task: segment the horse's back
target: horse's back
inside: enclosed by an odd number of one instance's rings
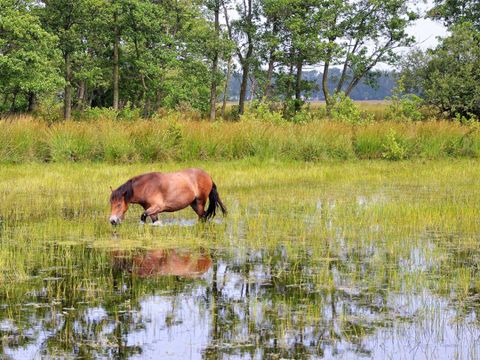
[[[190,204],[196,198],[202,199],[206,200],[212,188],[213,183],[211,178],[204,170],[197,168],[190,168],[181,171],[161,173],[162,172],[153,172],[140,175],[132,179],[137,185],[140,190],[141,187],[144,196],[157,202],[163,202],[166,204],[181,202]]]
[[[186,174],[190,179],[192,181],[192,185],[195,189],[198,197],[206,198],[210,192],[213,184],[213,182],[209,174],[203,170],[198,168],[192,168],[184,170]]]

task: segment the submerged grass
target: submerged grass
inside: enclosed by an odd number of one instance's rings
[[[143,296],[163,291],[172,297],[190,286],[207,283],[204,297],[212,296],[205,306],[212,310],[212,325],[211,344],[204,354],[227,353],[233,349],[246,356],[257,347],[292,359],[299,356],[291,348],[320,356],[327,345],[357,347],[361,355],[364,340],[388,327],[400,339],[407,332],[403,327],[414,323],[414,330],[409,339],[418,344],[430,343],[423,336],[428,333],[441,342],[450,321],[456,321],[462,330],[467,323],[475,334],[480,326],[476,317],[480,284],[478,243],[480,231],[480,162],[471,159],[391,162],[366,160],[360,161],[310,163],[251,159],[224,162],[196,162],[111,165],[97,163],[1,165],[0,190],[0,296],[2,304],[8,304],[0,313],[2,319],[14,319],[17,324],[27,323],[25,297],[44,299],[67,319],[79,319],[80,308],[87,302],[89,307],[103,306],[112,317],[112,324],[139,326],[132,308],[140,311],[139,301]],[[140,208],[131,206],[124,223],[114,230],[109,224],[109,186],[117,186],[133,175],[147,171],[168,171],[191,166],[201,166],[211,174],[229,211],[227,218],[204,224],[197,224],[192,209],[162,216],[166,226],[139,226]],[[180,248],[198,254],[209,253],[217,261],[206,280],[177,279],[172,277],[143,280],[115,267],[111,251],[135,255],[154,249]],[[89,332],[73,337],[81,326],[76,321],[70,330],[61,330],[49,355],[60,357],[71,351],[69,347],[90,338]],[[463,350],[474,357],[475,339],[467,336]],[[312,344],[301,350],[290,337],[307,339]],[[174,310],[164,323],[177,324]],[[269,348],[271,338],[278,339],[279,348]],[[91,355],[93,339],[83,350]],[[178,308],[181,300],[172,301],[172,308]],[[118,348],[99,344],[98,349]],[[88,331],[97,327],[86,322]],[[44,314],[42,307],[35,314]]]
[[[302,244],[322,249],[333,247],[337,257],[341,242],[342,252],[377,245],[396,256],[409,257],[410,248],[404,242],[421,243],[424,237],[434,233],[449,234],[454,240],[459,233],[467,243],[474,244],[480,229],[478,176],[480,165],[472,160],[397,163],[371,162],[321,163],[323,164],[263,162],[250,160],[224,163],[141,164],[109,166],[100,164],[54,165],[3,165],[0,183],[0,229],[3,241],[14,241],[15,248],[50,241],[72,242],[85,241],[96,246],[126,244],[137,246],[172,246],[180,244],[187,246],[231,246],[230,240],[241,241],[242,248],[258,248],[271,245],[295,246]],[[113,233],[106,219],[109,214],[109,186],[115,187],[130,177],[141,172],[159,170],[166,171],[199,164],[211,173],[229,209],[229,217],[219,223],[201,224],[189,226],[141,227],[137,224],[140,210],[134,205],[127,214],[127,222]],[[195,219],[194,211],[188,210],[166,216],[175,219]],[[20,264],[1,268],[27,273]],[[14,257],[5,254],[2,261],[14,261]],[[1,251],[14,251],[7,246]]]
[[[430,121],[417,123],[376,122],[371,124],[353,125],[327,121],[316,121],[304,124],[280,123],[264,123],[256,121],[245,121],[233,123],[195,121],[158,120],[114,121],[109,119],[84,122],[64,122],[51,125],[31,118],[0,122],[0,163],[50,162],[95,162],[124,163],[166,161],[230,160],[247,158],[308,161],[361,159],[379,159],[396,160],[409,159],[476,158],[480,157],[480,131],[476,124],[466,125],[443,121]]]

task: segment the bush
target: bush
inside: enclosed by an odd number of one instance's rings
[[[350,97],[347,96],[343,93],[339,93],[334,96],[333,101],[333,105],[330,110],[330,117],[334,120],[351,124],[369,123],[373,121],[373,115],[366,112],[360,110]]]
[[[390,101],[390,103],[387,108],[385,116],[385,120],[404,121],[419,121],[424,120],[425,117],[422,111],[423,100],[418,96],[414,94],[404,94],[405,89],[402,78],[400,79],[397,86],[393,91],[393,96],[385,98]]]
[[[35,115],[39,117],[43,120],[49,124],[52,124],[63,120],[63,105],[56,96],[47,96],[41,98],[35,111]]]
[[[240,118],[241,121],[248,120],[254,120],[263,122],[276,123],[280,123],[284,121],[283,117],[281,112],[272,108],[272,104],[266,101],[252,101],[251,105],[247,108],[245,112]]]
[[[398,136],[394,129],[390,129],[383,144],[384,152],[382,153],[382,157],[387,160],[393,160],[393,161],[406,159],[408,157],[408,153],[407,149],[405,145]]]
[[[310,122],[314,119],[313,113],[307,108],[302,108],[302,109],[294,114],[289,120],[290,121],[297,124],[304,124]]]

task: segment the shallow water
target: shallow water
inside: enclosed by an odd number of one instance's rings
[[[478,182],[474,170],[459,180],[444,174],[440,183],[437,177],[386,176],[368,180],[359,172],[357,182],[351,183],[339,176],[329,183],[328,171],[321,181],[307,169],[299,187],[292,190],[291,183],[271,183],[269,187],[258,185],[267,170],[249,185],[224,182],[223,194],[230,211],[229,217],[207,224],[198,224],[190,210],[163,216],[159,226],[139,225],[137,211],[132,207],[124,224],[113,230],[106,222],[108,211],[98,200],[97,192],[86,198],[59,201],[53,192],[48,195],[52,207],[39,214],[30,211],[27,202],[32,200],[21,191],[16,194],[3,192],[0,226],[2,281],[0,292],[0,357],[10,359],[56,358],[213,359],[347,358],[352,359],[476,359],[480,357],[480,307]],[[14,210],[3,203],[13,197],[26,199]],[[296,173],[291,168],[282,175]]]
[[[332,287],[319,282],[317,271],[319,264],[306,252],[290,257],[287,250],[281,246],[273,251],[254,251],[238,252],[198,249],[194,251],[182,249],[138,250],[123,252],[74,246],[56,250],[73,257],[71,268],[52,267],[39,270],[24,286],[29,291],[16,301],[3,301],[1,327],[3,356],[15,359],[39,358],[46,356],[70,356],[104,358],[221,358],[320,358],[325,357],[430,359],[477,358],[480,332],[477,316],[478,299],[470,305],[465,304],[460,317],[455,305],[444,298],[426,291],[413,294],[403,294],[380,287],[371,287],[351,282],[350,274],[344,274],[346,264],[344,259],[330,259],[329,268],[336,285]],[[82,260],[85,256],[95,260],[87,265],[92,268],[92,276],[83,279]]]

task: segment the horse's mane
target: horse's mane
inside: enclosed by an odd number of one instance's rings
[[[109,201],[113,201],[121,199],[124,197],[126,202],[128,203],[130,201],[133,196],[133,187],[132,183],[133,183],[132,179],[129,179],[129,180],[117,188],[117,189],[113,190]]]

